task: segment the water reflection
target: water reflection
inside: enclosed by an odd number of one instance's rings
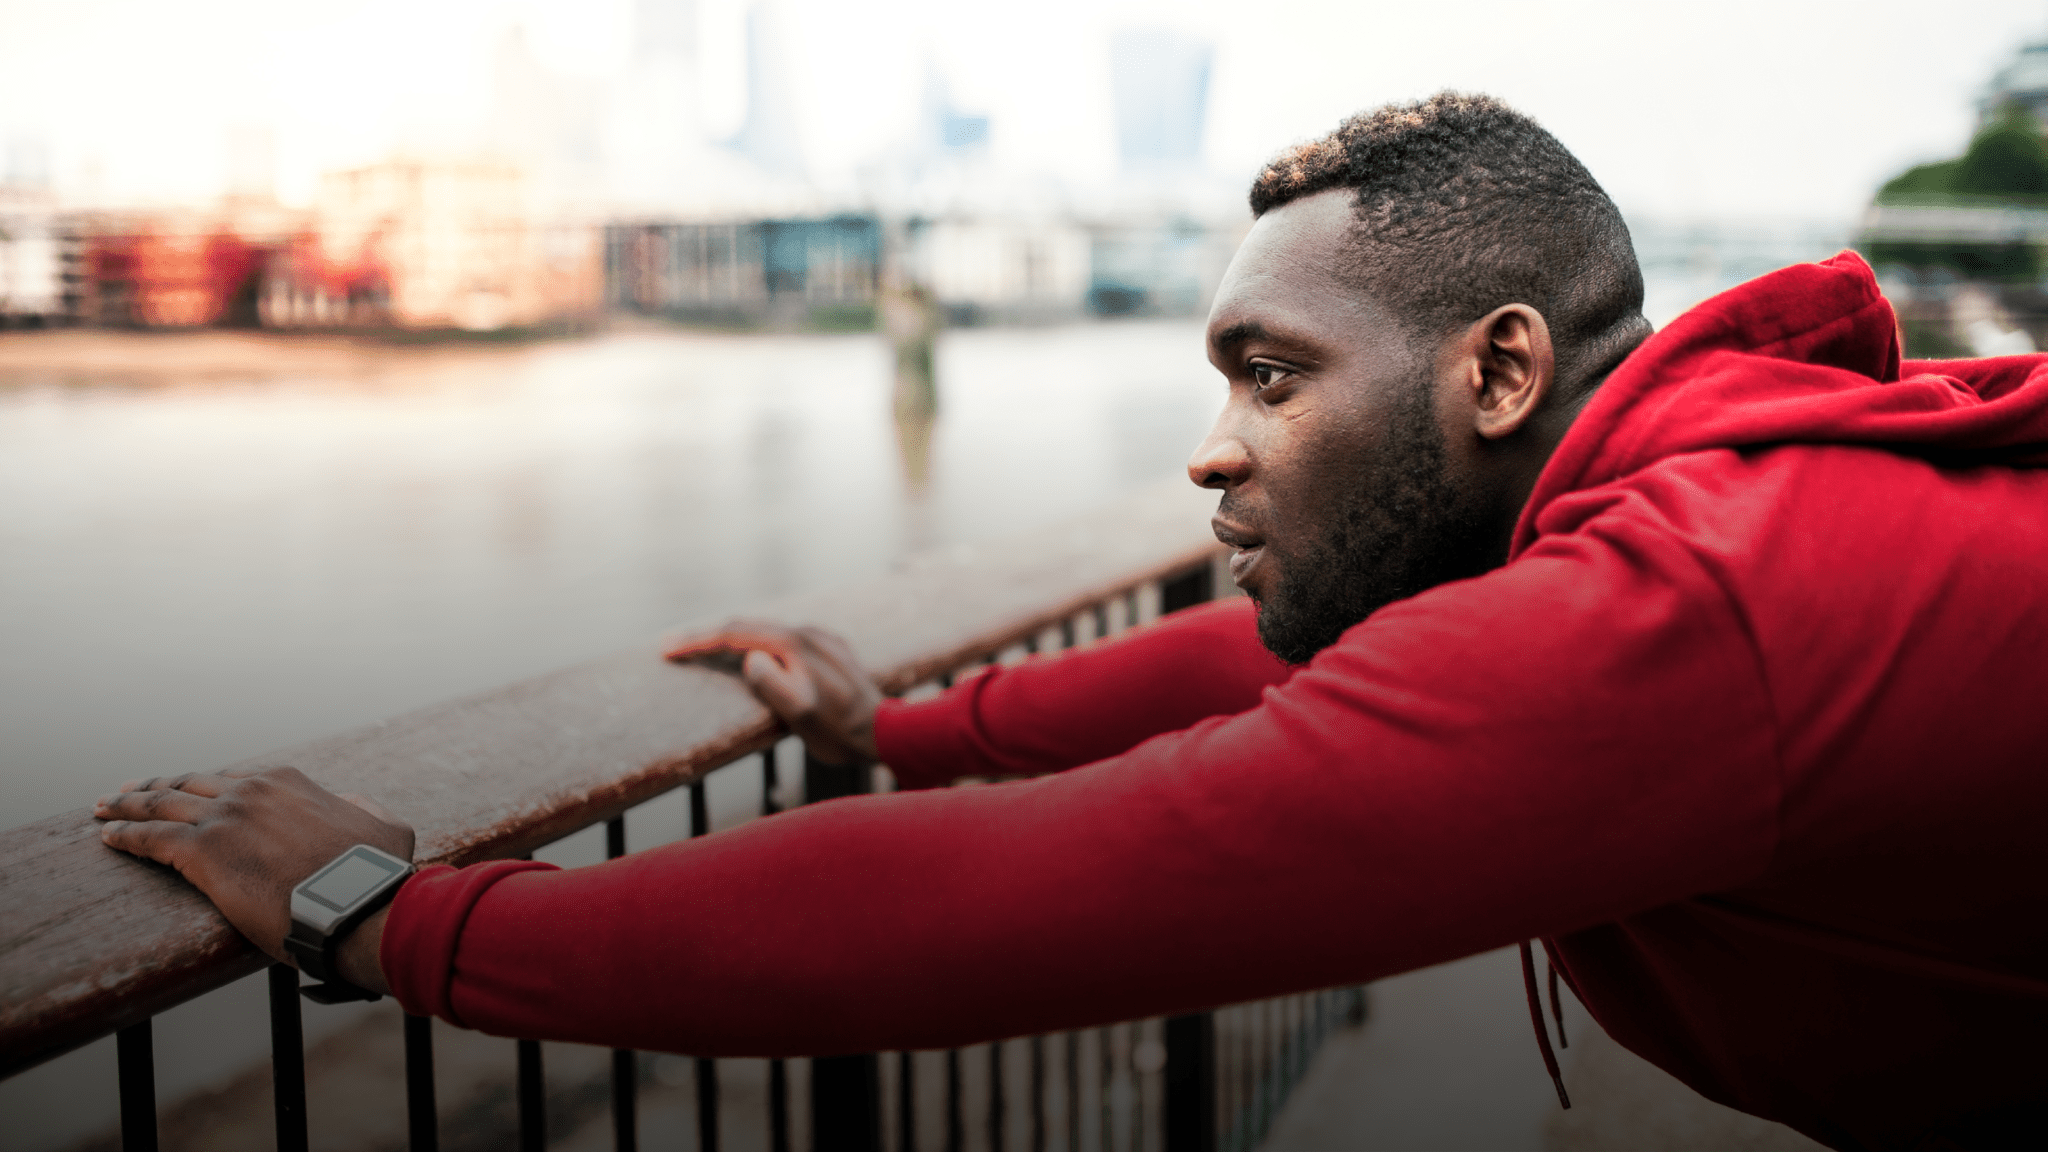
[[[80,806],[95,790],[133,775],[203,769],[558,666],[690,619],[714,617],[770,596],[877,575],[915,549],[987,538],[1082,511],[1133,487],[1176,473],[1221,397],[1192,322],[946,333],[932,361],[946,391],[944,416],[899,405],[893,346],[879,336],[770,337],[634,332],[525,348],[299,349],[204,336],[198,358],[163,340],[141,358],[111,335],[119,371],[78,371],[79,351],[10,336],[0,347],[0,808],[13,823]]]

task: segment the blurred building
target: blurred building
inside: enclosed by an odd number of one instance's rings
[[[1057,320],[1081,315],[1090,278],[1091,240],[1089,230],[1072,220],[1053,217],[961,215],[912,222],[905,232],[904,268],[910,279],[923,286],[954,324],[969,324]]]
[[[1087,309],[1097,316],[1159,315],[1164,316],[1196,316],[1206,307],[1242,235],[1242,230],[1219,227],[1184,217],[1176,219],[1139,219],[1098,225],[1091,237]]]
[[[540,219],[531,207],[521,170],[505,163],[399,160],[331,174],[322,180],[312,227],[272,261],[262,297],[262,322],[277,327],[384,324],[411,329],[461,329],[478,331],[546,326],[593,316],[603,305],[603,271],[599,229],[591,224]]]
[[[966,113],[958,108],[952,96],[950,86],[935,61],[927,60],[919,117],[918,136],[912,157],[913,163],[934,158],[946,160],[978,160],[986,156],[989,147],[991,122],[988,115]]]
[[[787,177],[801,176],[805,168],[789,67],[777,9],[769,0],[755,0],[746,16],[746,103],[744,120],[731,143],[733,148],[769,175]]]
[[[130,324],[155,328],[189,328],[251,320],[258,276],[265,257],[263,249],[215,222],[188,216],[150,218],[134,226],[95,234],[88,248],[93,312],[102,324]]]
[[[1126,172],[1151,173],[1187,172],[1200,168],[1213,46],[1209,42],[1169,28],[1134,28],[1117,31],[1111,38],[1112,83],[1119,158]]]
[[[24,136],[7,139],[0,151],[0,327],[43,326],[64,322],[76,314],[79,252],[75,235],[49,188],[48,152],[40,140]]]
[[[268,201],[231,199],[216,208],[129,212],[99,211],[65,214],[61,228],[68,247],[68,319],[106,327],[190,328],[208,326],[254,326],[260,323],[260,302],[266,267],[306,224],[305,214],[284,209]]]
[[[872,328],[883,260],[880,222],[872,215],[844,215],[825,218],[705,222],[656,221],[612,224],[605,231],[606,299],[615,308],[689,322],[747,326]]]
[[[76,314],[78,246],[64,219],[47,198],[10,194],[0,187],[0,327],[47,326],[65,322]]]

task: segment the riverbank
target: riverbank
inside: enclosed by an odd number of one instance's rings
[[[454,338],[397,340],[368,335],[221,330],[147,331],[70,328],[0,332],[0,384],[144,381],[210,382],[291,377],[356,377],[376,375],[404,365],[485,363],[519,356],[533,344],[577,338],[558,335],[503,339]]]

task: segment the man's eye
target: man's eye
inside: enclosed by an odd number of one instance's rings
[[[1272,365],[1257,364],[1251,366],[1250,371],[1257,388],[1262,390],[1272,385],[1281,377],[1286,375],[1285,371]]]

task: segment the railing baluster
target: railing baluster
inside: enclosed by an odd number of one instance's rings
[[[157,1152],[158,1140],[153,1062],[152,1021],[147,1019],[117,1031],[117,1058],[119,1103],[123,1152]]]
[[[689,785],[690,833],[691,838],[702,836],[709,832],[708,802],[705,781],[701,778]],[[623,844],[623,828],[621,826],[620,837]]]
[[[717,1152],[719,1145],[719,1091],[715,1059],[697,1058],[695,1062],[695,1083],[699,1145],[699,1152]]]
[[[770,1152],[790,1152],[786,1061],[779,1058],[769,1060],[768,1104],[770,1135]],[[776,747],[772,745],[761,753],[762,787],[761,816],[769,816],[781,811],[776,795],[779,785]]]
[[[1113,1089],[1115,1070],[1111,1027],[1097,1028],[1098,1046],[1098,1062],[1100,1074],[1100,1120],[1101,1152],[1114,1152],[1113,1105]]]
[[[298,969],[279,962],[270,966],[267,974],[273,1073],[273,1095],[276,1144],[279,1152],[306,1152],[308,1141],[303,1039]]]
[[[897,1144],[898,1152],[915,1152],[914,1069],[913,1053],[907,1052],[898,1052],[897,1086],[898,1138]]]
[[[1131,1088],[1127,1130],[1130,1152],[1145,1152],[1144,1139],[1145,1100],[1143,1076],[1138,1066],[1138,1052],[1144,1038],[1144,1022],[1134,1021],[1127,1025],[1130,1037],[1125,1063]]]
[[[879,1057],[875,1053],[813,1058],[810,1071],[811,1129],[814,1152],[881,1152]],[[833,765],[817,760],[806,751],[804,761],[805,803],[866,793],[871,776],[868,764]]]
[[[779,1058],[769,1060],[769,1094],[770,1152],[790,1152],[789,1118],[786,1062]]]
[[[1080,1069],[1080,1034],[1076,1030],[1065,1033],[1065,1073],[1066,1095],[1067,1145],[1068,1152],[1080,1152],[1081,1132]]]
[[[961,1053],[957,1048],[946,1051],[946,1090],[947,1152],[964,1152],[965,1142]]]
[[[1079,1032],[1070,1031],[1064,1034],[1065,1076],[1065,1109],[1067,1136],[1067,1152],[1080,1152],[1081,1116],[1079,1062]],[[1035,1110],[1033,1152],[1044,1152],[1044,1074],[1042,1038],[1033,1037],[1033,1089]],[[1073,649],[1077,642],[1076,618],[1070,615],[1062,619],[1059,626],[1061,650]]]
[[[716,1063],[714,1059],[699,1057],[694,1060],[696,1103],[700,1152],[715,1152],[719,1145],[718,1105],[719,1095]],[[710,827],[706,783],[702,777],[689,785],[690,836],[694,838],[708,834]]]
[[[1006,1115],[1006,1106],[1004,1090],[1003,1042],[995,1041],[988,1046],[989,1056],[989,1108],[987,1117],[990,1152],[1003,1152]]]
[[[615,1152],[637,1152],[637,1057],[631,1049],[614,1049],[611,1054],[611,1099]],[[623,814],[606,821],[606,847],[608,859],[617,859],[627,854],[625,818]]]
[[[1258,1080],[1257,1013],[1255,1004],[1240,1007],[1240,1023],[1241,1036],[1239,1048],[1242,1062],[1240,1085],[1242,1097],[1238,1106],[1245,1134],[1242,1147],[1249,1148],[1253,1142],[1250,1133],[1256,1129],[1259,1092]]]
[[[1216,1152],[1216,1129],[1215,1020],[1208,1012],[1169,1017],[1164,1023],[1164,1042],[1166,1050],[1163,1133],[1165,1152]]]
[[[521,1039],[516,1042],[517,1062],[517,1102],[520,1152],[544,1152],[546,1140],[545,1105],[545,1087],[541,1047],[538,1041]]]
[[[814,1152],[881,1152],[879,1064],[873,1053],[811,1059],[812,1140]]]
[[[1034,1035],[1029,1040],[1031,1113],[1031,1152],[1046,1152],[1046,1099],[1044,1038],[1040,1035]]]
[[[431,1018],[405,1014],[403,1026],[410,1152],[438,1152],[438,1131],[432,1048]]]
[[[964,1152],[965,1142],[961,1056],[958,1049],[949,1049],[945,1055],[946,1082],[945,1103],[946,1133],[946,1152]],[[936,679],[941,691],[952,688],[955,678],[952,671],[939,673]]]
[[[533,1040],[516,1040],[516,1095],[520,1152],[544,1152],[546,1140],[545,1105],[545,1081],[540,1042]],[[532,854],[527,852],[520,859],[532,860]]]

